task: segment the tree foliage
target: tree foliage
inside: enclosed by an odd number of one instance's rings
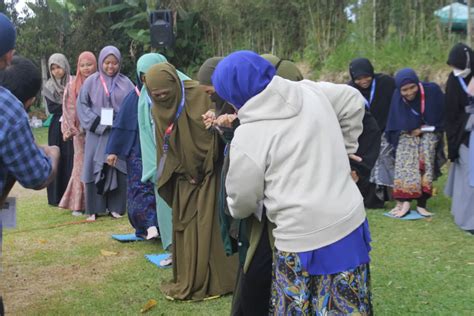
[[[330,56],[342,48],[352,47],[354,52],[374,57],[377,48],[386,45],[401,45],[409,50],[432,41],[447,46],[454,42],[455,36],[444,30],[435,19],[433,11],[451,2],[446,0],[230,0],[99,0],[95,1],[73,0],[37,0],[28,4],[32,12],[25,15],[15,11],[15,0],[7,3],[0,1],[0,9],[7,11],[18,26],[18,52],[37,61],[55,52],[62,52],[68,57],[73,67],[78,54],[87,49],[97,54],[103,46],[110,44],[116,45],[124,56],[123,70],[128,74],[132,73],[137,58],[143,53],[151,50],[148,16],[155,9],[171,9],[175,14],[175,48],[161,51],[178,67],[192,72],[208,57],[225,55],[237,49],[250,49],[262,53],[272,53],[283,58],[298,59],[304,57],[316,66],[323,66]]]

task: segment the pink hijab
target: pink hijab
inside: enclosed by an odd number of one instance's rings
[[[71,92],[71,96],[75,100],[76,100],[79,93],[81,87],[86,78],[80,72],[80,64],[81,62],[86,60],[90,62],[94,65],[94,70],[91,74],[97,71],[97,61],[95,56],[92,52],[86,51],[84,51],[79,55],[77,65],[77,70],[75,80],[72,87]]]

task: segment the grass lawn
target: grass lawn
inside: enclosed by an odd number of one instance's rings
[[[70,212],[48,206],[45,191],[29,191],[17,186],[14,190],[18,205],[17,229],[4,231],[2,290],[8,315],[138,315],[149,299],[156,299],[157,305],[147,313],[153,315],[229,315],[231,296],[199,303],[170,302],[166,300],[159,290],[160,283],[172,276],[171,270],[158,269],[144,258],[145,254],[162,252],[160,242],[117,243],[110,238],[110,234],[132,232],[127,219],[100,218],[96,223],[81,223],[82,218],[71,217]],[[383,216],[383,210],[368,210],[368,216],[372,233],[372,283],[374,310],[377,315],[474,315],[474,237],[458,229],[454,224],[449,211],[449,201],[441,192],[447,176],[443,176],[437,183],[438,195],[429,201],[428,208],[437,214],[431,219],[412,221],[395,220]],[[35,129],[38,143],[45,143],[47,129]],[[105,255],[100,250],[113,252]]]

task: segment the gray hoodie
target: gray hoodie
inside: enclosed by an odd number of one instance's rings
[[[277,225],[274,231],[275,245],[280,251],[297,252],[314,250],[336,242],[346,236],[362,224],[366,217],[362,197],[350,174],[348,154],[357,152],[357,139],[362,131],[362,121],[364,113],[364,99],[358,91],[350,86],[327,83],[316,83],[308,80],[294,82],[275,76],[265,90],[252,98],[239,110],[238,115],[241,125],[236,131],[230,148],[230,166],[226,182],[229,210],[235,218],[244,218],[258,212],[264,205],[268,219]]]

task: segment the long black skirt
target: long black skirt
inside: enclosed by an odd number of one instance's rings
[[[48,145],[55,145],[59,147],[60,151],[60,158],[57,175],[55,179],[47,188],[48,204],[55,206],[59,206],[58,205],[66,189],[70,179],[73,167],[73,163],[74,149],[72,139],[64,142],[61,130],[60,114],[53,114],[49,128],[48,135]]]

